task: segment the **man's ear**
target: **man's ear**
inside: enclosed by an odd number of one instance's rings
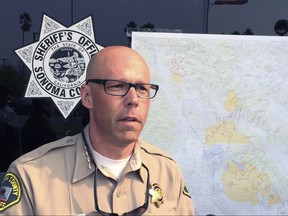
[[[86,107],[88,109],[92,109],[93,107],[93,103],[91,91],[90,87],[87,85],[85,84],[81,86],[80,90],[82,103],[84,107]]]

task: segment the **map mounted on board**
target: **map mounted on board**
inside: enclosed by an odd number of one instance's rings
[[[188,190],[191,195],[197,215],[204,215],[210,214],[219,215],[288,215],[288,132],[288,63],[287,59],[288,49],[288,37],[283,37],[224,35],[182,34],[172,33],[144,33],[132,32],[132,47],[138,51],[147,61],[151,70],[151,82],[159,84],[160,90],[156,97],[151,103],[149,118],[142,134],[143,138],[169,152],[182,168]]]

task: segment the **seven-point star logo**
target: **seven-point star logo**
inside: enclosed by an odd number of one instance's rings
[[[26,90],[25,97],[35,98],[36,97],[51,97],[54,102],[63,116],[66,119],[73,110],[80,100],[80,86],[85,83],[87,65],[92,56],[98,52],[102,47],[94,42],[94,34],[91,16],[73,25],[68,28],[62,25],[51,18],[44,14],[43,17],[39,41],[14,51],[32,72],[29,81],[28,86]]]

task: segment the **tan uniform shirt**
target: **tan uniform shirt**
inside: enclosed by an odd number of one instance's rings
[[[65,138],[45,145],[17,159],[10,167],[7,175],[2,184],[2,203],[0,195],[0,208],[1,214],[8,215],[75,215],[80,214],[85,215],[97,215],[95,208],[94,188],[95,166],[88,158],[85,150],[82,136],[79,134],[74,136]],[[167,155],[159,149],[140,139],[136,145],[132,156],[117,182],[113,175],[103,168],[98,166],[96,182],[97,185],[96,190],[99,209],[105,212],[122,214],[137,208],[145,203],[145,195],[148,176],[148,172],[150,177],[149,194],[149,204],[145,215],[194,215],[194,211],[190,197],[185,187],[182,174],[176,163]],[[92,149],[88,134],[88,125],[84,130],[89,147]],[[146,166],[148,170],[145,169],[142,164]]]

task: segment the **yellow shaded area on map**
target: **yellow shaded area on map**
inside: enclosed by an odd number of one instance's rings
[[[183,77],[185,77],[186,73],[184,69],[181,65],[181,60],[179,63],[179,59],[171,59],[170,62],[170,67],[171,79],[175,81],[175,82],[179,84],[180,83],[181,83]]]
[[[207,145],[218,144],[244,143],[249,143],[249,138],[244,134],[237,131],[237,128],[235,123],[232,117],[228,116],[219,121],[215,124],[207,127],[206,132],[205,142]],[[238,108],[239,104],[238,96],[237,95],[235,90],[231,90],[227,95],[224,104],[225,111],[226,110],[232,113]]]
[[[237,109],[237,108],[239,104],[238,96],[237,95],[235,90],[231,90],[227,95],[226,99],[224,103],[224,107],[227,111],[232,112]]]
[[[231,120],[225,120],[227,121],[222,121],[214,125],[210,126],[206,129],[206,141],[205,143],[209,145],[216,144],[221,144],[240,143],[249,143],[249,138],[244,134],[237,131],[234,122]]]
[[[237,164],[233,162],[230,162],[228,168],[223,172],[222,179],[224,187],[224,194],[229,198],[237,202],[249,202],[253,205],[257,205],[262,197],[266,198],[269,206],[280,202],[280,198],[277,192],[270,193],[272,192],[270,191],[271,183],[268,174],[263,172],[259,172],[253,165],[249,165]]]
[[[182,78],[178,75],[176,74],[172,74],[171,77],[171,79],[175,81],[176,83],[180,84],[182,82]]]

